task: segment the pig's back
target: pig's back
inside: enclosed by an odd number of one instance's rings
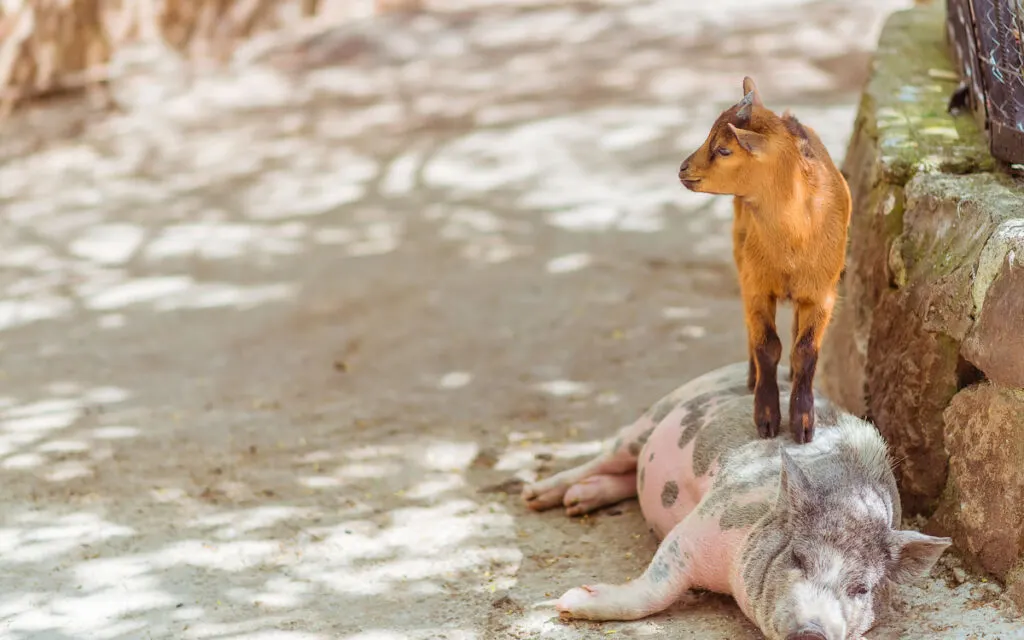
[[[646,520],[659,537],[664,535],[703,501],[702,514],[719,515],[716,504],[748,498],[753,500],[776,490],[780,471],[779,446],[785,446],[797,458],[817,461],[840,452],[839,441],[849,441],[859,447],[864,444],[876,456],[879,448],[884,457],[884,444],[874,427],[850,416],[852,427],[822,394],[816,392],[816,435],[811,444],[796,445],[785,427],[778,438],[765,440],[758,438],[753,420],[753,396],[746,388],[747,363],[736,363],[708,373],[684,385],[654,406],[664,416],[655,427],[640,454],[638,462],[638,498]],[[790,390],[787,367],[779,367],[781,415],[787,415]],[[719,495],[704,499],[712,490]]]
[[[759,440],[753,422],[753,397],[746,387],[747,363],[736,363],[707,373],[686,383],[655,404],[649,413],[659,419],[640,454],[638,461],[638,499],[646,520],[660,538],[699,504],[710,487],[721,454]],[[780,393],[788,398],[788,375],[785,367],[780,367]]]

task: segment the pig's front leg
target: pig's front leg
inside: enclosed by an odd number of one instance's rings
[[[562,617],[595,620],[636,620],[666,609],[693,585],[692,560],[692,551],[695,547],[693,537],[693,521],[689,517],[678,524],[662,542],[651,563],[641,577],[628,583],[617,585],[600,584],[571,589],[558,600],[555,606]]]

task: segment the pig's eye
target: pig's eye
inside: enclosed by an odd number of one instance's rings
[[[724,157],[728,156],[732,154],[731,150],[725,147],[720,147],[715,150],[715,153],[719,156]]]
[[[862,597],[867,595],[870,591],[868,587],[864,584],[855,584],[850,587],[849,592],[850,596],[855,597]]]

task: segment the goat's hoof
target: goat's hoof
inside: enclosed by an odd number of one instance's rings
[[[771,405],[760,407],[755,404],[755,422],[758,432],[759,437],[766,439],[775,437],[779,434],[780,418],[780,412],[777,405],[773,407]]]
[[[794,441],[799,444],[806,444],[811,442],[814,434],[815,418],[813,410],[809,411],[799,411],[791,412],[790,421],[790,426]]]

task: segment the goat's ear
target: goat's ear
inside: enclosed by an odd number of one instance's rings
[[[767,147],[767,137],[752,131],[740,129],[729,123],[728,126],[742,148],[754,155],[758,155],[764,152]]]
[[[748,76],[745,76],[742,83],[742,87],[745,97],[749,95],[751,99],[752,104],[759,107],[764,106],[753,79]]]

